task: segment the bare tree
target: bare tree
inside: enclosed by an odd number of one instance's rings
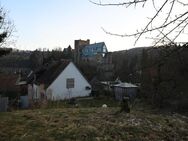
[[[155,45],[156,45],[166,40],[171,43],[174,43],[177,38],[182,34],[186,32],[185,31],[188,26],[188,1],[186,0],[119,0],[119,2],[115,3],[111,3],[111,1],[108,2],[110,3],[105,3],[101,1],[89,1],[97,5],[102,6],[124,6],[128,8],[132,6],[138,7],[137,6],[141,5],[143,8],[150,5],[154,7],[155,13],[152,17],[148,18],[149,19],[146,25],[140,29],[137,29],[136,32],[132,33],[119,34],[110,32],[102,28],[107,34],[124,37],[135,37],[135,44],[137,43],[140,38],[148,33],[155,33],[154,36],[156,36],[151,38],[155,40]],[[147,3],[151,4],[147,5]]]
[[[13,22],[11,22],[8,18],[7,12],[5,11],[3,7],[0,7],[0,47],[4,47],[5,46],[7,47],[10,42],[11,41],[8,41],[10,38],[13,32],[14,28]]]

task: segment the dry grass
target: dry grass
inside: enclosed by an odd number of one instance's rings
[[[120,109],[116,108],[52,108],[50,109],[44,109],[30,110],[18,111],[6,113],[0,113],[0,141],[61,141],[65,140],[68,141],[72,140],[83,141],[91,141],[93,140],[102,141],[106,140],[111,141],[119,140],[120,141],[140,141],[179,140],[188,140],[188,118],[177,114],[171,115],[154,114],[146,112],[133,110],[129,115],[125,113],[113,114]]]

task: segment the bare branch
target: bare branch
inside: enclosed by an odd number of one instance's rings
[[[185,3],[179,0],[176,1],[184,6],[188,6],[188,3]]]
[[[167,16],[165,20],[162,25],[162,26],[166,24],[170,17],[174,6],[175,0],[173,0],[169,11],[167,14]],[[159,33],[163,33],[164,29],[164,27],[161,32]],[[161,34],[157,35],[158,36]]]
[[[157,9],[155,5],[155,0],[152,0],[152,3],[155,10],[157,11]]]
[[[0,10],[0,47],[2,47],[6,45],[7,48],[7,43],[10,41],[11,42],[10,36],[11,37],[13,32],[14,32],[15,27],[13,23],[13,22],[10,21],[7,17],[7,11],[6,13],[3,7],[1,7]]]
[[[130,37],[135,36],[149,32],[150,32],[164,28],[172,24],[173,24],[180,19],[186,15],[188,15],[188,11],[184,13],[173,20],[169,22],[164,25],[160,26],[150,29],[148,29],[144,31],[138,31],[137,29],[137,32],[132,34],[121,34],[123,35],[119,34],[113,33],[106,31],[102,26],[102,29],[105,33],[116,36],[125,37]]]
[[[89,0],[90,2],[96,5],[103,6],[126,6],[135,5],[139,3],[144,3],[148,0],[134,0],[126,2],[118,3],[101,3],[101,0],[100,2],[96,2]]]
[[[167,3],[169,1],[167,0],[166,0],[157,12],[153,17],[148,23],[145,27],[143,31],[141,32],[136,40],[134,45],[136,45],[137,42],[145,31],[147,31],[148,27],[158,15],[160,13],[158,12],[162,12],[161,11]]]
[[[188,25],[188,23],[186,23],[178,33],[173,40],[173,42],[178,38],[176,37],[180,37],[179,36],[184,30]]]
[[[170,43],[174,42],[169,38],[166,36],[168,35],[165,35],[162,31],[158,30]]]
[[[99,3],[91,1],[89,1],[97,5],[104,6],[125,6],[127,7],[132,5],[143,4],[144,7],[145,3],[151,1],[156,12],[153,17],[151,17],[146,25],[141,29],[133,33],[128,33],[122,34],[112,33],[106,30],[102,27],[102,30],[107,34],[123,37],[135,37],[136,39],[134,45],[139,41],[142,36],[148,33],[152,33],[158,30],[162,31],[160,33],[156,35],[156,37],[160,37],[162,35],[161,41],[162,40],[167,37],[166,36],[170,34],[174,34],[175,36],[172,41],[173,41],[185,30],[188,25],[187,23],[188,21],[187,17],[188,15],[188,10],[186,10],[186,6],[188,6],[188,3],[186,3],[182,0],[163,0],[165,1],[160,4],[158,10],[156,7],[159,5],[156,5],[157,0],[128,0],[128,1],[120,3],[103,3],[99,2]],[[174,9],[178,7],[174,6],[177,4],[180,4],[180,10],[181,8],[183,9],[181,14],[175,15],[176,14]],[[167,10],[166,17],[160,19],[160,16],[163,15]],[[163,23],[158,24],[156,20],[159,20]],[[175,32],[178,32],[178,34],[173,33]]]
[[[157,42],[156,43],[154,46],[155,46],[162,40],[172,32],[181,25],[187,20],[188,20],[188,17],[185,18],[185,19],[178,24],[172,29],[167,33],[164,35],[166,36],[164,36]]]

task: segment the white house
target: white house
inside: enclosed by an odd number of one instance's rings
[[[67,61],[61,61],[59,62],[54,64],[50,66],[45,70],[41,71],[38,75],[34,84],[29,86],[28,89],[28,94],[32,95],[31,93],[33,93],[33,94],[32,98],[35,99],[41,99],[46,98],[49,100],[58,100],[69,99],[73,97],[80,97],[89,96],[91,92],[91,86],[89,83],[74,64],[74,63]]]

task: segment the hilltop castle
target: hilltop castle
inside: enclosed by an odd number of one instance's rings
[[[73,45],[75,45],[74,56],[74,61],[77,65],[78,63],[79,65],[80,61],[88,61],[98,63],[102,63],[104,57],[108,52],[107,48],[104,42],[94,43],[95,44],[90,44],[90,40],[75,40],[75,44]]]
[[[74,54],[74,60],[75,64],[79,65],[81,63],[87,62],[92,65],[97,67],[98,73],[99,71],[101,75],[100,77],[106,80],[107,79],[111,79],[113,76],[113,72],[114,66],[112,62],[112,53],[110,52],[108,52],[107,48],[104,42],[102,42],[90,44],[90,40],[89,39],[87,40],[75,40],[75,42],[74,47],[75,45]]]

